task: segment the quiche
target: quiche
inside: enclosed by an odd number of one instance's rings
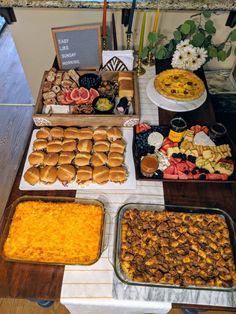
[[[186,70],[178,69],[169,69],[160,73],[155,77],[154,84],[155,89],[163,96],[170,99],[178,100],[183,101],[194,100],[200,97],[203,93],[205,89],[204,83],[198,76],[191,72]]]

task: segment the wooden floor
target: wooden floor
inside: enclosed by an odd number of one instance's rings
[[[13,40],[8,27],[6,27],[0,35],[0,58],[1,62],[0,71],[0,104],[33,104],[34,101],[27,81]]]

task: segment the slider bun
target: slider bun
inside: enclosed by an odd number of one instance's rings
[[[55,139],[59,139],[64,137],[64,129],[60,127],[53,127],[50,132],[51,137]]]
[[[115,167],[110,169],[109,180],[116,183],[122,183],[126,181],[127,179],[127,172],[125,168],[123,167]]]
[[[78,137],[79,131],[80,130],[74,127],[68,127],[70,128],[66,128],[64,131],[64,137],[70,139],[77,139]]]
[[[98,141],[94,143],[93,148],[94,152],[108,152],[110,148],[110,143],[107,141]]]
[[[50,135],[50,129],[46,127],[41,127],[36,134],[36,138],[39,139],[47,139]]]
[[[41,150],[46,149],[47,145],[47,141],[44,139],[36,139],[33,144],[33,149],[36,150]]]
[[[31,166],[32,165],[38,165],[43,164],[44,159],[45,157],[45,153],[41,151],[36,151],[32,152],[28,157],[28,160]]]
[[[76,150],[76,141],[73,139],[65,139],[62,143],[62,151],[71,151],[71,152],[75,150]]]
[[[58,140],[54,140],[47,143],[47,152],[50,153],[57,153],[61,151],[62,149],[62,142]]]
[[[107,130],[104,128],[98,128],[96,129],[95,129],[93,134],[93,138],[95,141],[106,140],[107,138]]]
[[[45,183],[54,183],[56,181],[57,177],[57,168],[53,166],[46,166],[42,168],[40,168],[40,181],[44,182]]]
[[[111,143],[110,150],[110,152],[116,152],[118,153],[123,154],[126,146],[125,142],[122,140],[118,139]]]
[[[54,166],[58,163],[59,155],[56,153],[47,153],[49,154],[45,154],[44,161],[43,160],[44,165],[53,166]]]
[[[91,155],[88,153],[80,152],[82,153],[77,153],[75,158],[74,160],[74,164],[77,166],[86,166],[90,164]]]
[[[108,166],[111,167],[116,167],[121,166],[124,160],[124,158],[123,154],[118,153],[114,152],[110,152],[112,153],[109,153],[108,158]]]
[[[67,164],[71,164],[75,156],[74,152],[61,152],[59,156],[58,163],[60,165]]]
[[[38,183],[39,181],[39,169],[35,167],[31,167],[25,172],[24,176],[24,180],[31,185],[34,185]]]
[[[93,145],[92,141],[88,139],[83,139],[85,140],[80,140],[77,146],[77,148],[79,151],[80,152],[85,152],[90,153],[92,149]]]
[[[61,165],[57,170],[57,175],[58,179],[62,182],[66,182],[68,183],[72,181],[75,177],[76,173],[74,166],[70,165]]]
[[[101,166],[106,164],[108,160],[107,156],[106,154],[101,152],[102,153],[95,153],[93,154],[90,162],[91,162],[92,166]]]
[[[93,137],[93,130],[89,128],[81,128],[80,130],[79,128],[78,138],[79,140],[88,139],[92,139]]]
[[[115,127],[113,127],[108,130],[107,131],[107,136],[110,141],[115,141],[113,140],[121,139],[122,137],[122,132],[119,128]]]
[[[109,168],[108,168],[105,166],[97,166],[99,167],[94,167],[93,172],[93,181],[98,184],[104,184],[108,182],[109,178]]]
[[[79,183],[83,182],[87,182],[91,180],[92,180],[93,175],[93,171],[91,167],[89,166],[82,166],[81,168],[80,166],[77,172],[77,176],[76,181]]]

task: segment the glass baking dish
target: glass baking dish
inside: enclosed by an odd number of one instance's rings
[[[22,196],[15,200],[10,206],[9,214],[5,224],[3,232],[0,239],[0,253],[3,258],[8,261],[21,262],[40,264],[66,265],[91,265],[97,262],[107,245],[105,237],[105,232],[106,220],[108,216],[105,210],[103,203],[97,200],[85,199],[81,198],[63,197],[38,196],[37,196]],[[4,251],[4,245],[9,233],[14,214],[16,209],[17,205],[27,201],[37,201],[59,203],[79,203],[85,205],[97,205],[102,208],[102,220],[100,229],[99,233],[99,237],[98,252],[96,257],[91,262],[87,263],[75,263],[64,261],[66,262],[44,261],[39,261],[27,259],[23,260],[24,259],[16,259],[5,256]],[[94,217],[91,217],[91,224],[93,221]],[[63,229],[63,223],[62,226]]]
[[[189,285],[187,286],[185,285],[167,284],[150,282],[134,281],[128,277],[128,276],[123,270],[121,266],[120,256],[121,252],[121,225],[122,219],[126,211],[131,209],[135,209],[139,210],[165,212],[165,211],[172,212],[178,212],[194,214],[211,214],[218,215],[224,218],[228,228],[230,240],[230,243],[232,247],[233,259],[234,265],[236,265],[236,236],[235,227],[234,223],[232,219],[227,213],[222,210],[213,208],[193,207],[178,206],[153,204],[129,203],[122,206],[119,210],[116,217],[114,246],[113,255],[113,266],[116,274],[120,281],[128,285],[132,285],[153,287],[191,289],[203,290],[226,291],[236,291],[236,286],[228,287],[217,287]]]

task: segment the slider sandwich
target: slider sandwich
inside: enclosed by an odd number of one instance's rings
[[[46,149],[47,145],[47,141],[44,139],[36,139],[33,143],[33,149],[37,151],[40,150],[42,150]]]
[[[32,152],[28,157],[28,160],[30,164],[30,165],[37,166],[42,165],[44,161],[45,155],[45,153],[41,151],[36,151]]]
[[[102,153],[94,153],[91,158],[91,162],[90,160],[92,166],[96,167],[97,166],[101,166],[107,164],[108,158],[106,154],[101,152]]]
[[[90,139],[90,141],[93,137],[93,130],[89,128],[82,128],[78,130],[78,138],[79,140]]]
[[[39,169],[35,167],[31,167],[25,172],[24,176],[24,180],[31,185],[34,185],[38,183],[39,181]]]
[[[77,153],[74,160],[74,164],[77,166],[88,166],[90,163],[91,155],[88,153]]]
[[[47,153],[49,154],[45,154],[45,155],[43,163],[46,167],[46,165],[51,166],[56,166],[58,162],[59,158],[59,157],[58,153]]]
[[[77,146],[78,151],[81,152],[85,152],[90,153],[92,149],[93,145],[92,141],[88,139],[83,139],[85,140],[80,140]]]
[[[123,140],[118,139],[114,141],[111,144],[110,148],[110,152],[114,152],[118,153],[123,154],[125,150],[126,144]]]
[[[69,127],[70,128],[66,128],[64,131],[64,137],[67,139],[78,139],[79,131],[79,129],[75,127]]]
[[[106,140],[107,138],[107,130],[104,128],[96,128],[93,133],[93,139],[96,141]]]
[[[115,127],[113,127],[108,130],[107,131],[107,136],[109,140],[110,141],[114,141],[118,139],[121,139],[122,137],[122,132],[119,128]]]
[[[50,137],[50,129],[47,127],[41,127],[37,132],[36,134],[36,138],[39,139],[46,139]]]
[[[98,141],[94,143],[93,147],[93,151],[96,152],[108,152],[110,148],[110,143],[107,141]]]
[[[77,172],[76,181],[79,183],[87,184],[91,182],[92,182],[93,175],[93,171],[91,167],[89,166],[82,166],[81,168],[80,166]]]
[[[40,181],[44,182],[42,183],[50,184],[54,183],[57,179],[57,168],[53,166],[46,166],[42,168],[40,168]]]
[[[61,151],[62,149],[62,142],[59,140],[54,140],[52,141],[51,141],[47,143],[47,147],[46,149],[48,153],[57,153]]]
[[[75,156],[74,152],[64,152],[62,151],[59,156],[58,163],[59,165],[70,164],[71,164],[75,157]]]
[[[53,127],[50,132],[50,135],[52,139],[63,139],[64,137],[64,129],[60,127]]]
[[[69,183],[74,180],[76,173],[74,166],[70,165],[62,165],[58,167],[57,172],[57,176],[60,181],[65,185]]]
[[[76,144],[77,144],[75,140],[76,139],[64,139],[64,141],[62,143],[62,151],[71,151],[71,152],[75,150],[76,150]]]
[[[98,184],[104,184],[108,182],[109,180],[109,168],[108,168],[105,166],[97,166],[99,167],[94,167],[93,172],[93,181]]]
[[[121,166],[122,167],[115,167],[110,169],[109,178],[110,181],[116,183],[122,183],[126,181],[127,180],[127,176],[128,176],[127,172],[125,168]]]
[[[112,152],[108,154],[108,166],[111,167],[116,167],[121,166],[124,160],[124,158],[123,154],[118,153],[114,152]]]

